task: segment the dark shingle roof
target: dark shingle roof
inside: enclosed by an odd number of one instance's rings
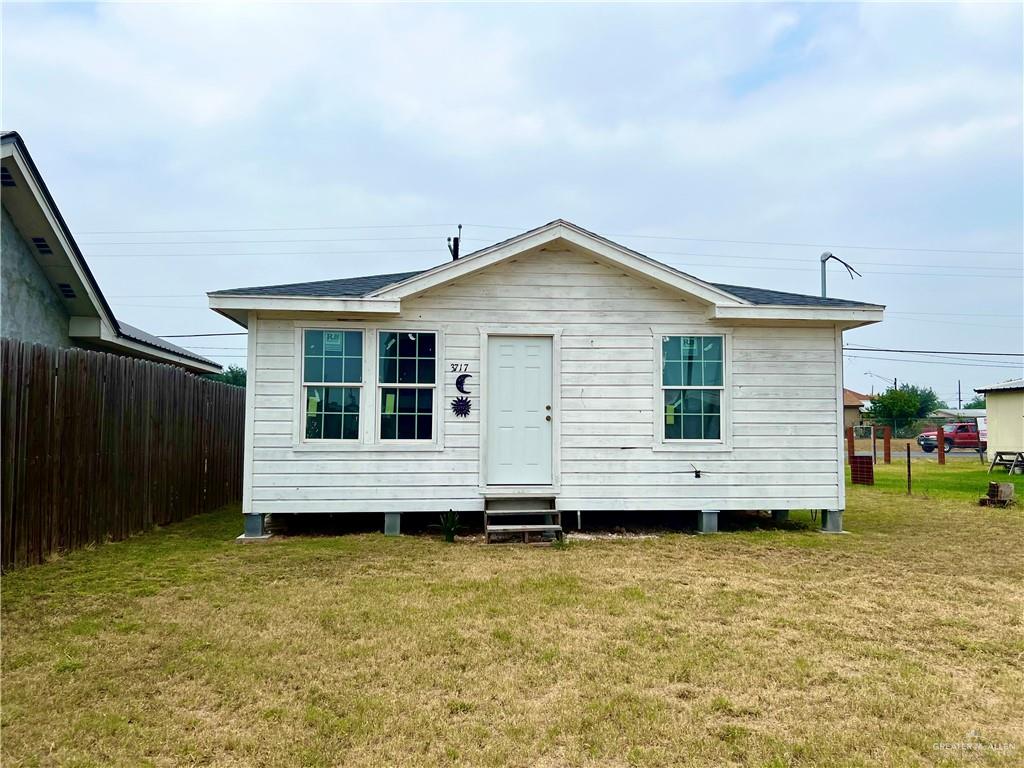
[[[418,275],[421,271],[408,272],[279,285],[231,289],[212,292],[214,295],[329,297],[362,297],[380,289]],[[748,287],[723,284],[712,284],[719,289],[757,305],[819,306],[840,307],[867,307],[876,305],[836,298],[827,298]]]
[[[817,296],[790,293],[765,289],[725,284],[712,284],[718,288],[756,305],[778,305],[820,307],[872,307],[877,305],[837,298],[825,298]]]
[[[387,286],[420,274],[421,271],[408,272],[298,283],[222,290],[212,292],[211,295],[226,296],[234,295],[257,296],[342,297],[361,297]]]

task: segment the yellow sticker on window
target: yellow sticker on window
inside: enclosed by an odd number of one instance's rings
[[[390,393],[385,395],[384,413],[388,415],[395,413],[396,398],[395,394]]]

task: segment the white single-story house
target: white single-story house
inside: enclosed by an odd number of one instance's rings
[[[264,536],[263,516],[296,513],[384,513],[386,532],[398,532],[401,514],[432,512],[484,513],[488,531],[509,528],[490,516],[522,509],[546,516],[530,531],[557,532],[562,515],[600,511],[694,511],[699,531],[717,531],[718,513],[733,510],[823,510],[823,530],[841,530],[844,505],[842,331],[883,320],[882,305],[705,282],[561,219],[425,271],[210,292],[210,307],[248,329],[248,380],[244,472],[244,508],[247,536]]]

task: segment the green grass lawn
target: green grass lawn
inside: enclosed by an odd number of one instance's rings
[[[975,460],[952,459],[945,465],[939,465],[935,459],[912,459],[911,464],[911,481],[912,495],[921,497],[959,499],[970,502],[975,502],[986,493],[989,482],[1014,483],[1017,498],[1024,504],[1024,475],[1010,475],[1003,469],[996,469],[988,474],[988,464]],[[905,456],[894,456],[891,465],[875,464],[875,488],[888,492],[905,495],[907,490],[907,466]],[[849,488],[850,471],[847,466],[846,473]]]
[[[239,546],[239,511],[228,510],[4,576],[2,599],[2,765],[152,766],[477,766],[795,766],[1021,765],[1024,761],[1024,521],[1020,510],[981,509],[969,502],[980,491],[966,478],[960,488],[935,479],[930,498],[887,491],[889,469],[880,470],[879,489],[851,488],[845,523],[849,536],[816,533],[805,513],[784,529],[756,528],[704,537],[670,532],[656,538],[576,541],[563,548],[494,547],[423,536],[293,537]]]

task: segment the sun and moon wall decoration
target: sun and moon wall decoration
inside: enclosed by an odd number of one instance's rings
[[[470,399],[461,395],[466,395],[470,394],[466,388],[466,380],[473,377],[469,374],[463,373],[456,378],[455,387],[462,394],[451,401],[451,409],[456,417],[466,418],[470,414],[472,407]]]

